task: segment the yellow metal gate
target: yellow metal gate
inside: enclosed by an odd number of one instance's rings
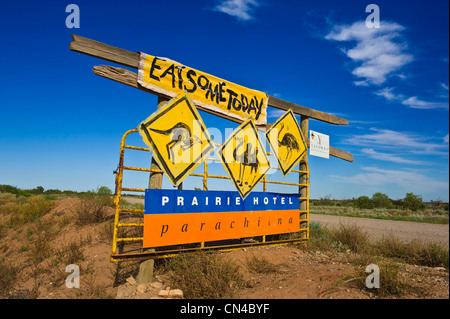
[[[309,238],[309,169],[307,161],[302,160],[299,166],[305,170],[291,170],[300,175],[298,179],[306,183],[291,183],[266,179],[267,175],[259,182],[263,184],[263,191],[266,192],[267,184],[279,184],[306,189],[304,197],[300,197],[300,231],[296,233],[253,237],[249,239],[241,239],[239,244],[231,240],[227,243],[222,244],[204,242],[196,244],[181,245],[144,250],[142,246],[143,236],[143,219],[145,211],[143,208],[135,208],[123,207],[122,199],[126,192],[136,192],[144,194],[146,188],[139,188],[123,187],[124,171],[133,171],[147,173],[162,173],[162,171],[148,168],[126,166],[124,162],[126,149],[137,151],[149,152],[148,148],[129,145],[125,143],[130,134],[138,133],[138,129],[131,129],[123,135],[120,148],[120,158],[116,172],[114,203],[115,207],[115,213],[111,261],[116,262],[120,261],[171,257],[183,252],[192,252],[202,250],[227,251],[257,246],[275,246],[306,242]],[[202,177],[203,190],[208,190],[208,178],[227,179],[231,177],[208,174],[208,161],[221,161],[217,158],[211,157],[203,162],[203,174],[191,173],[190,177]],[[279,170],[278,167],[270,168]],[[268,156],[272,154],[267,152]]]

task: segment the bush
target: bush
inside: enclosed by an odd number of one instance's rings
[[[109,206],[104,204],[102,200],[95,197],[89,197],[87,198],[82,198],[79,203],[75,208],[75,223],[80,226],[95,223],[100,223],[106,221],[107,217],[107,210]]]
[[[75,207],[76,223],[79,225],[84,225],[94,223],[98,223],[106,221],[108,216],[108,208],[113,207],[113,200],[111,195],[112,193],[110,189],[104,186],[97,189],[97,191],[92,191],[80,196],[80,203]]]
[[[233,261],[226,260],[215,254],[211,254],[201,252],[192,254],[182,254],[166,261],[169,272],[169,282],[171,286],[176,287],[183,290],[185,297],[189,299],[210,299],[231,298],[236,297],[239,288],[243,286],[243,280],[238,267]]]
[[[329,234],[331,240],[340,243],[352,251],[357,252],[367,252],[369,245],[368,235],[364,232],[363,232],[361,228],[353,224],[351,225],[345,225],[341,224],[339,228],[330,230],[330,236]]]
[[[10,215],[5,225],[10,228],[14,228],[23,224],[30,222],[34,222],[38,221],[41,217],[51,211],[54,206],[54,202],[46,199],[40,196],[33,196],[28,198],[25,203],[21,203],[20,199],[14,200],[0,206],[0,214]]]
[[[375,207],[380,208],[390,208],[394,205],[393,204],[390,198],[385,194],[378,192],[374,194],[373,194],[371,199]]]
[[[407,242],[405,243],[394,237],[388,237],[382,239],[377,243],[376,248],[380,255],[401,260],[407,263],[432,267],[443,266],[447,268],[449,267],[449,250],[444,247],[435,243],[431,242],[424,243],[419,241]]]
[[[359,208],[372,209],[376,206],[374,204],[369,197],[365,196],[361,196],[355,201],[355,205]]]
[[[413,211],[421,210],[425,208],[426,207],[425,203],[422,202],[422,196],[413,194],[414,193],[407,193],[405,198],[403,200],[403,207],[409,209]]]

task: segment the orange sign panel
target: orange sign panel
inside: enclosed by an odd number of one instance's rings
[[[299,203],[298,194],[282,194],[261,192],[253,193],[243,200],[237,192],[225,191],[206,191],[147,189],[145,194],[144,239],[143,245],[145,248],[211,241],[223,240],[293,232],[299,231]]]

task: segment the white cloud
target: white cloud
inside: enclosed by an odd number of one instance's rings
[[[443,138],[444,143],[447,143],[448,145],[449,141],[449,134],[448,134],[444,137]]]
[[[449,90],[449,86],[446,84],[445,83],[441,83],[441,87],[448,91]]]
[[[286,111],[278,109],[269,108],[268,114],[268,118],[279,118],[286,113]]]
[[[404,158],[401,157],[393,154],[385,153],[378,152],[373,149],[369,148],[370,149],[364,148],[362,152],[367,155],[371,158],[379,160],[397,163],[406,164],[422,165],[426,164],[426,162],[413,160]]]
[[[415,96],[414,96],[402,101],[402,105],[406,105],[412,108],[419,109],[432,109],[443,108],[448,109],[449,105],[448,103],[434,102],[424,101],[419,99]]]
[[[260,5],[256,0],[225,0],[215,6],[214,10],[225,13],[238,19],[238,20],[247,21],[253,19],[252,12],[253,8],[251,7],[256,7]]]
[[[448,144],[432,142],[432,139],[408,133],[400,132],[384,129],[371,128],[370,130],[375,132],[370,134],[355,135],[343,141],[343,143],[350,144],[354,146],[371,147],[382,148],[385,150],[393,150],[416,154],[439,155],[448,155]]]
[[[397,23],[391,22],[383,22],[380,28],[367,28],[364,21],[359,21],[349,25],[336,25],[329,34],[325,36],[325,39],[337,41],[346,41],[356,42],[356,46],[350,49],[343,49],[344,53],[355,62],[361,64],[354,69],[352,73],[362,80],[355,81],[355,85],[364,85],[373,84],[378,85],[382,84],[386,81],[388,76],[393,75],[405,65],[409,63],[413,60],[413,56],[404,52],[408,47],[406,43],[402,38],[401,33],[405,28]]]
[[[430,192],[436,192],[441,193],[441,192],[449,189],[449,183],[433,179],[427,175],[411,171],[401,170],[394,170],[382,169],[375,167],[361,167],[365,172],[348,177],[346,176],[332,175],[329,177],[339,180],[343,182],[360,185],[379,186],[386,184],[393,184],[408,191],[412,191],[416,193]]]
[[[399,94],[395,94],[392,92],[394,88],[385,88],[375,92],[376,95],[381,96],[385,98],[390,101],[399,100],[403,99],[404,98],[403,95]]]

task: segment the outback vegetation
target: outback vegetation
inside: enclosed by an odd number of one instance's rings
[[[117,287],[125,282],[129,276],[136,276],[139,270],[139,262],[110,263],[109,257],[112,238],[114,213],[111,190],[105,187],[82,193],[54,190],[46,191],[40,187],[30,190],[20,190],[8,185],[0,185],[0,298],[115,298]],[[432,298],[434,286],[417,286],[426,270],[440,269],[444,271],[433,285],[444,285],[448,291],[448,277],[449,259],[448,246],[419,241],[403,242],[393,237],[383,238],[377,241],[370,240],[363,230],[353,225],[342,225],[336,228],[328,228],[312,221],[310,225],[310,239],[307,244],[287,246],[304,259],[290,258],[292,265],[269,260],[264,248],[248,250],[241,259],[236,259],[234,253],[200,253],[183,255],[155,262],[155,275],[163,279],[166,284],[183,290],[185,298],[245,298],[247,293],[256,287],[260,287],[264,278],[289,282],[291,267],[303,268],[304,263],[326,255],[328,259],[318,261],[318,265],[343,263],[353,270],[337,279],[330,285],[321,287],[315,298],[328,298],[344,287],[373,298],[400,298],[413,295],[420,298]],[[418,216],[432,216],[427,211],[433,212],[434,216],[448,216],[448,204],[439,202],[423,203],[419,195],[409,194],[398,203],[377,192],[372,198],[360,198],[349,201],[337,201],[326,198],[311,202],[311,211],[326,209],[335,214],[357,213],[371,217],[369,211],[384,210],[394,210],[405,214],[391,214],[390,218]],[[364,281],[367,276],[364,268],[371,263],[379,265],[381,288],[375,291],[366,289]],[[68,264],[79,264],[82,276],[80,289],[67,289],[64,282],[68,274],[65,270]],[[129,208],[143,208],[143,204],[132,204],[122,199],[121,206]],[[418,210],[412,210],[410,201],[420,204]],[[361,203],[375,205],[371,208],[363,208]],[[426,267],[418,270],[410,271],[411,267]]]
[[[422,197],[408,192],[403,199],[395,200],[390,199],[386,194],[378,192],[369,197],[367,196],[361,196],[357,198],[342,200],[334,200],[328,195],[317,200],[311,200],[310,212],[313,213],[333,215],[357,217],[363,217],[396,220],[445,224],[449,224],[449,204],[438,200],[427,202],[423,202]]]

